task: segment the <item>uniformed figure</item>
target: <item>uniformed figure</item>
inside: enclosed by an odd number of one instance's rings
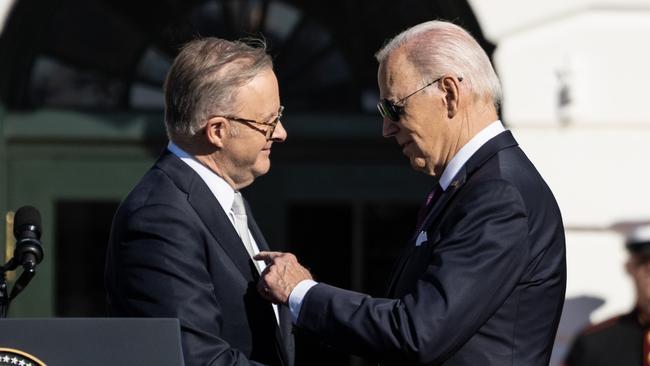
[[[587,328],[578,335],[568,354],[565,366],[615,366],[650,366],[650,224],[636,229],[627,241],[626,247],[630,255],[625,268],[634,281],[636,293],[636,306],[632,312],[624,315],[618,316]]]

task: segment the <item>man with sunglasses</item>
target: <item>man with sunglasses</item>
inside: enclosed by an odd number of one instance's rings
[[[383,136],[395,139],[414,168],[432,177],[432,189],[426,198],[413,235],[395,266],[384,298],[376,298],[313,281],[309,272],[290,254],[275,252],[260,253],[257,257],[268,262],[258,288],[260,293],[275,303],[288,304],[296,326],[309,333],[316,334],[332,346],[390,365],[548,365],[563,304],[566,279],[564,230],[559,209],[549,188],[513,138],[498,119],[497,109],[501,94],[499,81],[485,52],[465,30],[451,23],[434,21],[418,25],[397,36],[376,54],[379,62],[378,80],[381,98],[378,108],[383,118]]]
[[[269,248],[240,191],[269,170],[271,147],[287,138],[287,134],[280,120],[282,115],[277,80],[263,41],[233,42],[215,38],[206,38],[189,42],[174,60],[165,82],[165,125],[170,142],[166,149],[120,206],[114,218],[107,255],[105,280],[111,315],[123,317],[172,317],[180,320],[185,365],[274,365],[291,366],[293,362],[293,344],[290,315],[286,306],[272,305],[258,294],[255,287],[265,263],[251,259],[258,252]]]

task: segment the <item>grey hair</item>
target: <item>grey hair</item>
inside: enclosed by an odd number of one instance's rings
[[[487,55],[474,38],[462,27],[446,21],[429,21],[409,28],[388,41],[374,56],[380,64],[393,52],[400,48],[404,47],[407,52],[407,58],[414,66],[422,77],[424,83],[430,82],[437,77],[447,74],[463,78],[463,85],[467,85],[470,91],[476,99],[491,99],[494,105],[498,110],[502,97],[501,84]]]
[[[234,42],[212,37],[192,41],[186,44],[175,59],[168,73],[164,84],[165,104],[165,123],[167,134],[170,140],[176,142],[187,140],[203,128],[209,116],[219,113],[228,114],[240,88],[266,69],[273,67],[271,58],[267,53],[265,40],[252,38]]]

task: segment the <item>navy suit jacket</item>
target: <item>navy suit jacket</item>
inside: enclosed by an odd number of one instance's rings
[[[139,317],[172,317],[180,319],[183,350],[186,365],[272,365],[291,366],[293,362],[293,340],[290,316],[286,307],[279,306],[282,327],[278,325],[271,304],[260,297],[255,287],[259,276],[241,240],[219,203],[199,175],[176,156],[166,151],[121,204],[114,218],[107,255],[105,282],[108,294],[109,310],[112,316]],[[269,249],[247,206],[250,230],[261,251]]]
[[[375,298],[320,283],[309,290],[304,299],[296,326],[318,334],[328,343],[338,348],[389,364],[402,365],[548,365],[563,304],[566,282],[565,243],[561,215],[553,195],[533,165],[519,148],[510,131],[505,131],[487,142],[467,162],[444,193],[435,201],[421,227],[428,239],[419,246],[415,245],[419,229],[398,261],[388,289],[387,298]]]

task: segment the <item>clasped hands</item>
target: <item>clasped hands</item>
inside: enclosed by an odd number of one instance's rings
[[[261,277],[258,283],[258,290],[262,297],[276,304],[288,304],[290,294],[297,284],[304,280],[313,279],[309,271],[301,265],[293,254],[280,252],[265,252],[263,251],[254,256],[254,260],[264,260],[267,266],[261,274]]]

